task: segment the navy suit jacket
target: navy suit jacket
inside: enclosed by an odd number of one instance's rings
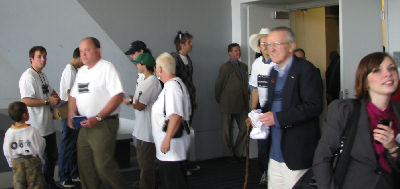
[[[323,105],[323,94],[322,81],[319,69],[317,68],[311,63],[303,59],[293,56],[293,62],[289,70],[285,84],[282,93],[282,112],[276,112],[276,117],[281,127],[282,131],[281,149],[287,167],[292,170],[297,170],[309,168],[312,166],[314,151],[318,143],[320,137],[319,116],[322,111]],[[268,102],[271,102],[273,98],[273,90],[268,90]],[[271,103],[266,104],[270,107]],[[270,87],[274,88],[274,84]]]

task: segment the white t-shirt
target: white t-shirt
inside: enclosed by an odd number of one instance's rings
[[[252,66],[251,75],[249,79],[249,85],[258,89],[259,102],[261,107],[263,107],[267,101],[267,98],[268,88],[259,84],[258,78],[265,78],[269,77],[271,69],[275,67],[276,65],[275,63],[271,62],[270,64],[266,64],[262,61],[264,57],[260,56],[253,62]]]
[[[180,138],[175,138],[171,139],[170,145],[170,149],[165,155],[161,151],[161,144],[164,139],[166,134],[162,130],[163,125],[165,120],[169,118],[172,114],[176,114],[182,117],[183,120],[189,120],[191,111],[191,108],[189,94],[186,87],[181,79],[177,77],[175,77],[166,82],[163,89],[157,99],[152,108],[152,112],[151,116],[152,122],[152,131],[156,148],[156,157],[161,161],[181,161],[186,160],[186,156],[190,143],[190,137],[185,130]],[[164,102],[165,106],[166,118],[164,116]],[[177,83],[178,81],[181,85],[181,86]]]
[[[60,82],[60,91],[59,96],[60,94],[60,99],[64,101],[68,101],[68,96],[67,92],[71,89],[74,83],[76,74],[77,73],[77,69],[74,68],[71,64],[67,64],[62,73],[61,79]]]
[[[109,101],[113,97],[118,94],[123,93],[123,88],[119,74],[117,70],[112,63],[105,60],[101,59],[95,66],[90,69],[85,65],[80,68],[77,73],[76,77],[75,82],[71,91],[71,96],[76,98],[76,103],[79,114],[83,116],[90,117],[97,115],[105,106]],[[119,113],[119,107],[109,115],[114,115]]]
[[[42,156],[44,152],[45,148],[45,141],[43,137],[39,133],[37,129],[26,124],[25,126],[17,128],[13,126],[6,131],[4,139],[3,148],[4,157],[5,156],[10,167],[12,167],[11,159],[17,158],[23,155],[23,156],[32,155],[40,158],[44,162]]]
[[[151,111],[153,104],[156,100],[161,90],[161,85],[158,79],[154,75],[150,75],[149,77],[145,79],[138,83],[134,96],[134,102],[139,98],[139,102],[146,105],[145,109],[141,111],[135,109],[134,129],[132,135],[136,137],[137,139],[148,142],[154,142],[152,134],[151,117]]]
[[[53,88],[49,84],[47,77],[44,73],[38,73],[34,70],[32,68],[28,68],[21,76],[19,82],[19,86],[21,98],[22,99],[26,97],[40,99],[48,99],[53,91]],[[55,132],[53,117],[53,115],[49,105],[42,105],[44,106],[32,107],[28,107],[28,111],[30,115],[30,119],[26,122],[34,127],[37,128],[41,136],[46,136],[51,134]],[[43,86],[47,86],[48,92],[44,94]]]

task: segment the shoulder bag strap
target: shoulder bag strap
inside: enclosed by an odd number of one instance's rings
[[[348,119],[346,123],[346,127],[343,135],[342,136],[345,140],[344,144],[343,153],[341,154],[335,169],[334,172],[334,177],[336,182],[340,189],[341,188],[342,188],[345,178],[349,163],[350,159],[350,155],[351,151],[357,131],[361,108],[361,104],[360,100],[356,99],[353,100],[353,112],[352,114]]]

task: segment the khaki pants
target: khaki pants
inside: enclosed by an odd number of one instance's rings
[[[139,166],[141,170],[140,175],[140,189],[154,189],[155,187],[155,176],[156,178],[155,169],[155,163],[156,155],[155,144],[150,142],[146,142],[138,139],[136,140],[137,158],[137,159]]]
[[[42,164],[40,158],[39,158],[35,156],[26,156],[17,158],[11,160],[13,173],[13,180],[14,188],[17,189],[40,189],[44,188],[42,169]]]
[[[129,188],[119,171],[117,162],[115,160],[114,156],[117,131],[119,127],[119,118],[114,118],[112,119],[107,119],[98,123],[94,128],[81,128],[79,132],[77,144],[78,162],[78,166],[81,183],[82,188],[95,189],[105,188],[120,189],[124,189]]]
[[[226,156],[230,156],[234,155],[238,157],[242,157],[243,155],[243,151],[245,150],[246,134],[246,125],[245,121],[247,117],[247,113],[243,111],[243,113],[236,114],[226,113],[222,113],[222,131],[224,146],[224,155]],[[233,144],[233,120],[234,118],[238,126],[239,131],[236,140],[235,144]]]
[[[292,188],[308,169],[296,170],[290,170],[286,165],[284,162],[278,162],[272,159],[269,159],[268,172],[268,188],[275,189],[292,189]]]

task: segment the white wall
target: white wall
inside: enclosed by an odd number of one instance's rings
[[[219,67],[229,58],[226,49],[231,40],[231,7],[229,1],[199,0],[169,0],[161,1],[157,0],[135,1],[122,0],[110,1],[86,0],[78,0],[81,4],[106,33],[123,50],[128,49],[129,43],[135,40],[140,40],[144,41],[156,57],[163,52],[171,52],[176,51],[172,41],[178,30],[187,31],[194,36],[193,45],[193,50],[190,54],[194,65],[194,81],[197,91],[197,100],[199,107],[195,112],[193,126],[196,134],[194,142],[196,153],[194,159],[199,160],[222,156],[223,152],[222,148],[220,111],[214,97],[214,86]],[[136,79],[136,75],[126,75],[125,78],[131,81],[128,86],[129,90],[133,91]],[[129,119],[131,115],[124,115]]]
[[[382,51],[382,37],[381,14],[381,1],[373,0],[354,0],[350,1],[344,0],[339,0],[339,17],[341,56],[341,89],[347,90],[348,94],[343,96],[346,98],[354,98],[355,91],[354,89],[355,75],[356,69],[361,58],[370,53],[378,51]],[[354,11],[359,10],[361,11]]]
[[[44,71],[48,76],[51,84],[58,92],[60,76],[64,67],[71,59],[73,49],[78,46],[80,40],[87,36],[93,36],[99,39],[102,45],[103,58],[112,61],[119,70],[127,93],[133,93],[137,74],[136,68],[123,53],[129,46],[130,42],[139,39],[145,41],[152,51],[155,57],[162,52],[174,52],[173,38],[178,30],[189,31],[194,37],[194,46],[193,51],[190,55],[194,63],[194,82],[197,88],[197,92],[199,108],[195,114],[193,126],[196,131],[196,153],[194,159],[199,160],[222,156],[222,145],[219,108],[214,98],[214,85],[219,66],[223,64],[228,58],[226,50],[227,46],[231,41],[231,9],[229,1],[198,0],[172,0],[160,1],[156,0],[138,1],[117,0],[111,1],[83,0],[79,1],[75,0],[64,1],[60,0],[21,0],[17,1],[9,0],[0,1],[0,22],[2,26],[0,33],[0,53],[2,68],[8,68],[15,77],[5,84],[4,88],[12,88],[6,93],[0,93],[0,100],[4,100],[8,104],[10,95],[19,98],[17,81],[24,70],[29,67],[28,52],[33,45],[43,45],[48,50],[48,61]],[[121,116],[126,119],[133,119],[132,111],[124,106]]]
[[[400,11],[397,10],[400,6],[400,1],[396,0],[386,0],[385,4],[386,8],[386,48],[387,52],[391,55],[393,55],[393,52],[397,51],[398,53],[400,50],[400,24],[399,20],[400,16]],[[400,62],[397,62],[398,65],[400,65]]]
[[[102,47],[102,52],[103,58],[109,60],[115,64],[123,76],[127,76],[136,74],[136,70],[131,68],[132,66],[128,64],[129,60],[109,37],[75,0],[66,1],[54,0],[20,0],[16,1],[12,0],[2,0],[0,8],[0,23],[2,23],[2,28],[0,31],[0,52],[2,73],[5,72],[16,76],[12,77],[7,77],[2,74],[2,80],[9,81],[1,85],[3,89],[7,89],[6,93],[0,92],[0,99],[4,102],[0,104],[0,108],[6,108],[9,102],[9,96],[11,95],[18,99],[19,97],[18,81],[20,76],[30,65],[28,54],[29,49],[33,46],[38,45],[42,45],[47,49],[48,55],[47,65],[44,70],[50,81],[50,85],[58,91],[61,73],[66,64],[71,60],[73,50],[78,46],[81,39],[88,36],[94,36],[100,40]],[[126,77],[122,77],[126,88],[128,81]]]

